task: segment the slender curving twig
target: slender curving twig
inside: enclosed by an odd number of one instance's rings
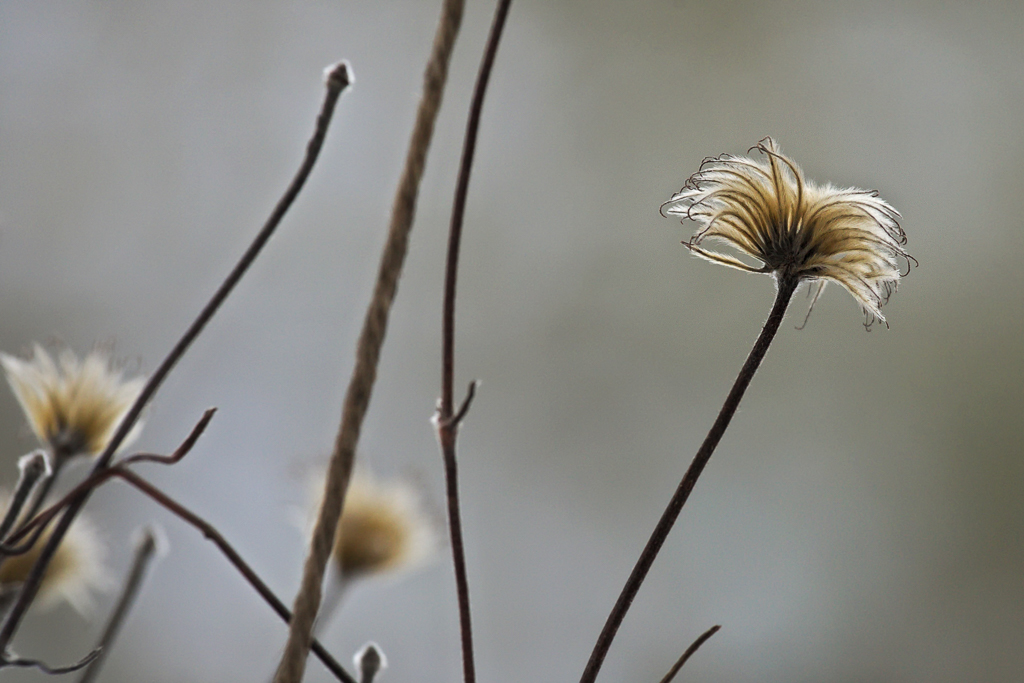
[[[301,190],[315,163],[323,144],[338,98],[351,82],[348,66],[343,62],[331,68],[326,77],[326,92],[313,135],[307,145],[305,156],[298,171],[266,222],[240,260],[209,301],[149,379],[94,466],[92,472],[97,473],[108,467],[115,453],[169,373],[212,318],[264,247]],[[85,491],[68,506],[26,578],[17,600],[7,616],[0,631],[0,653],[7,650],[29,606],[35,597],[51,559],[75,517],[88,500],[89,492]]]
[[[30,549],[51,520],[78,497],[115,477],[121,478],[194,527],[214,543],[257,592],[287,624],[291,618],[291,613],[281,601],[252,569],[214,526],[168,496],[146,480],[128,469],[129,465],[144,462],[172,465],[180,461],[191,449],[217,410],[213,408],[207,410],[188,436],[173,454],[166,456],[144,453],[126,457],[116,464],[89,476],[57,502],[41,512],[32,520],[10,537],[13,542],[19,541],[31,532],[31,539],[22,545]],[[319,642],[314,639],[311,649],[328,669],[343,683],[355,683],[353,679]],[[86,660],[61,671],[70,671],[90,663]]]
[[[88,665],[79,679],[79,683],[91,683],[95,681],[126,618],[138,595],[144,578],[150,564],[157,552],[157,543],[156,532],[151,528],[145,528],[136,547],[133,562],[120,596],[101,637],[97,648],[98,654]]]
[[[122,459],[118,464],[125,465],[140,462],[154,462],[168,465],[177,463],[189,453],[205,430],[217,411],[216,406],[207,409],[185,439],[171,455],[167,456],[149,453],[137,453]]]
[[[450,58],[463,14],[464,0],[445,0],[424,77],[423,93],[419,105],[402,175],[393,204],[388,235],[381,259],[376,282],[357,345],[356,360],[343,403],[341,421],[329,463],[322,502],[303,569],[301,584],[293,603],[294,614],[285,648],[274,678],[275,683],[299,683],[302,679],[312,634],[321,600],[323,577],[332,548],[354,460],[362,423],[369,405],[392,302],[396,294],[415,213],[417,196],[436,119],[441,104]]]
[[[94,489],[115,474],[110,468],[93,473],[70,491],[62,498],[27,522],[6,540],[12,542],[22,541],[29,532],[34,532],[31,537],[20,546],[11,546],[0,543],[0,554],[11,555],[19,554],[31,549],[51,520],[74,499],[83,494]],[[145,453],[136,454],[123,459],[116,465],[122,467],[139,462],[154,462],[167,465],[176,464],[188,454],[211,420],[217,409],[211,408],[205,411],[203,415],[180,446],[169,456]]]
[[[711,637],[721,629],[721,625],[715,625],[706,631],[693,642],[670,669],[659,683],[670,683],[690,657]]]
[[[0,666],[4,667],[11,666],[22,668],[34,668],[48,675],[60,675],[77,671],[88,665],[100,654],[100,650],[93,650],[76,663],[62,667],[52,667],[39,660],[22,658],[18,657],[10,658],[4,657],[0,659]]]
[[[464,401],[458,412],[454,412],[454,332],[457,274],[463,222],[470,179],[485,94],[503,30],[512,0],[499,0],[495,12],[474,89],[466,129],[450,224],[444,288],[442,332],[442,390],[435,422],[444,465],[449,531],[458,599],[464,683],[476,683],[469,590],[458,489],[458,473],[456,447],[459,424],[465,416],[475,393],[476,383],[471,383]]]
[[[286,623],[291,623],[292,614],[283,603],[216,528],[184,506],[171,498],[149,482],[125,467],[119,465],[109,469],[112,475],[123,479],[177,516],[197,529],[209,540],[214,543],[250,584],[281,618]],[[329,671],[344,683],[355,683],[355,679],[335,660],[319,641],[313,638],[311,642],[311,649]]]
[[[593,683],[622,621],[693,488],[730,422],[744,393],[757,370],[778,330],[799,280],[792,277],[780,276],[775,302],[766,322],[738,375],[717,418],[676,490],[635,565],[600,634],[581,678],[581,683]]]

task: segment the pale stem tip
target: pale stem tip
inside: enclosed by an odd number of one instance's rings
[[[377,673],[387,667],[387,661],[385,656],[376,643],[370,641],[359,650],[355,655],[353,659],[355,665],[360,674],[360,683],[372,683]]]
[[[325,84],[343,88],[353,85],[355,81],[351,66],[347,60],[342,60],[338,62],[325,67],[323,74]]]
[[[30,453],[20,457],[17,464],[22,477],[30,477],[34,480],[43,477],[48,477],[52,475],[52,468],[48,457],[46,453],[43,449],[38,449]]]
[[[148,555],[151,555],[157,558],[164,558],[170,551],[170,545],[165,531],[159,524],[151,523],[137,529],[133,535],[133,546],[137,552],[143,552]]]

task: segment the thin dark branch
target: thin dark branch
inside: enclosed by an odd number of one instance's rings
[[[463,223],[470,179],[485,94],[512,0],[499,0],[493,19],[483,57],[479,69],[468,117],[450,224],[444,288],[442,331],[442,390],[436,422],[444,464],[449,530],[458,600],[464,683],[476,683],[470,601],[459,499],[456,448],[458,426],[468,410],[475,392],[475,382],[470,384],[467,396],[458,413],[454,413],[453,385],[454,381],[454,334],[457,273]]]
[[[49,523],[81,495],[92,490],[112,476],[113,472],[111,467],[91,475],[76,486],[63,497],[39,513],[9,536],[8,543],[0,544],[0,555],[9,556],[22,554],[33,548]],[[21,541],[21,545],[9,545]]]
[[[76,663],[63,667],[51,667],[39,660],[20,658],[16,658],[10,659],[6,658],[0,659],[0,668],[11,666],[22,668],[34,668],[48,675],[58,675],[70,673],[77,671],[90,664],[100,654],[100,650],[93,650]]]
[[[321,598],[324,573],[334,544],[335,536],[355,458],[355,450],[372,393],[391,308],[402,271],[416,208],[419,187],[442,98],[450,59],[463,14],[464,0],[445,0],[424,76],[423,89],[401,179],[393,202],[388,235],[381,258],[374,290],[357,344],[355,366],[351,374],[342,409],[341,420],[328,466],[324,493],[305,562],[300,586],[293,603],[294,618],[290,626],[288,638],[274,678],[275,683],[301,683]]]
[[[166,377],[198,336],[251,265],[270,238],[302,188],[312,169],[322,147],[337,100],[351,81],[346,64],[340,63],[331,70],[326,79],[326,92],[313,135],[307,146],[305,157],[297,173],[265,224],[235,267],[147,382],[93,468],[93,474],[108,467],[115,453],[141,415],[142,411],[154,395]],[[48,565],[72,522],[89,497],[88,490],[68,506],[26,578],[19,596],[0,629],[0,652],[6,651],[39,588]]]
[[[243,255],[213,296],[150,378],[103,453],[99,457],[94,471],[109,464],[114,454],[139,418],[143,410],[169,373],[213,317],[258,256],[275,231],[302,189],[316,162],[323,145],[336,104],[341,94],[351,83],[350,69],[344,61],[332,67],[326,77],[326,93],[316,121],[314,133],[307,145],[306,152],[299,169],[265,223]]]
[[[457,427],[462,421],[468,412],[474,398],[477,385],[475,380],[468,385],[467,393],[455,415],[443,426]]]
[[[132,565],[118,601],[110,617],[96,649],[99,653],[85,669],[78,683],[90,683],[96,679],[124,622],[140,591],[143,579],[157,550],[157,542],[154,530],[146,527],[136,547]]]
[[[285,605],[272,591],[215,527],[176,501],[172,499],[152,484],[130,470],[118,465],[108,470],[116,476],[125,480],[171,512],[200,531],[206,538],[212,541],[285,623],[290,623],[292,615]],[[317,640],[313,638],[311,649],[331,673],[345,683],[355,683],[355,679],[343,668]]]
[[[721,625],[715,625],[709,629],[700,636],[692,643],[662,679],[660,683],[670,683],[688,660],[704,643],[720,630]]]
[[[458,472],[454,440],[455,427],[439,428],[445,475],[447,511],[459,610],[461,642],[463,657],[463,670],[465,683],[475,683],[475,669],[469,597],[468,577],[465,562],[465,552],[458,492]]]
[[[21,519],[26,520],[32,519],[43,505],[50,491],[58,478],[69,458],[54,450],[48,474],[33,491],[31,501],[23,509]]]
[[[92,490],[114,477],[123,479],[199,530],[219,548],[243,576],[286,623],[290,622],[291,614],[285,606],[219,532],[216,528],[165,494],[146,480],[128,469],[128,465],[140,462],[155,462],[163,464],[173,464],[181,460],[189,451],[213,414],[214,409],[209,409],[182,445],[170,456],[144,454],[140,457],[132,456],[106,469],[92,474],[61,499],[39,514],[10,538],[15,542],[34,530],[31,540],[22,545],[30,549],[48,524],[63,508],[85,492]],[[352,678],[318,641],[313,641],[312,649],[317,656],[334,675],[346,683],[355,683]]]
[[[10,538],[12,543],[22,538],[31,531],[30,537],[19,545],[14,545],[7,543],[0,544],[0,558],[20,555],[26,553],[34,547],[49,523],[59,510],[65,506],[68,502],[62,499],[62,504],[53,510],[47,509],[45,518],[40,513],[25,527],[11,534]]]
[[[183,354],[200,334],[256,258],[297,197],[324,143],[335,105],[350,81],[346,65],[343,61],[329,73],[327,80],[327,93],[316,121],[316,128],[306,147],[306,153],[298,172],[252,243],[210,300],[145,385],[108,444],[98,458],[92,472],[99,472],[108,467],[122,442],[134,426],[146,405],[155,394]],[[49,563],[72,523],[89,498],[87,489],[68,506],[42,549],[0,631],[0,651],[5,651],[38,591]]]
[[[798,284],[796,279],[785,277],[779,280],[775,303],[716,420],[693,460],[649,539],[610,614],[599,636],[581,679],[581,683],[593,683],[622,621],[693,488],[718,444],[781,324],[787,307]]]
[[[451,217],[445,275],[443,311],[442,390],[439,417],[443,420],[452,416],[454,401],[454,329],[456,289],[462,230],[468,191],[485,94],[512,0],[499,0],[492,23],[484,54],[479,68],[467,122]]]
[[[138,453],[123,459],[119,464],[130,464],[140,462],[154,462],[168,465],[177,463],[189,453],[205,430],[217,410],[216,406],[206,410],[203,415],[180,446],[169,456],[147,453]]]
[[[24,525],[7,540],[11,543],[15,543],[23,539],[31,531],[35,530],[31,538],[19,546],[0,544],[0,554],[7,555],[21,554],[32,548],[52,518],[79,496],[94,489],[113,475],[112,469],[108,468],[93,473],[70,491],[62,498],[38,514]],[[121,460],[117,465],[124,466],[140,462],[152,462],[168,465],[176,464],[188,454],[206,428],[216,411],[215,407],[206,410],[191,432],[177,449],[169,456],[153,454],[136,454]]]

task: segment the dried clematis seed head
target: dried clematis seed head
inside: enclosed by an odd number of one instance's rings
[[[905,251],[906,237],[898,222],[900,214],[874,191],[819,185],[805,179],[800,168],[780,151],[775,141],[767,136],[754,147],[764,158],[756,159],[726,155],[705,159],[683,188],[662,206],[662,214],[696,221],[698,230],[686,244],[692,252],[708,260],[750,272],[772,274],[778,278],[794,278],[798,281],[836,282],[849,291],[864,311],[867,327],[876,320],[886,323],[880,308],[897,286],[903,265],[915,260]],[[716,239],[761,262],[757,267],[735,257],[703,248],[705,239]]]
[[[55,459],[60,460],[80,454],[95,456],[104,450],[122,420],[140,394],[145,382],[141,376],[125,381],[122,371],[113,367],[107,354],[96,349],[81,360],[71,351],[66,349],[60,352],[56,362],[40,345],[35,344],[32,359],[26,360],[0,352],[0,360],[11,388],[26,415],[30,426],[40,442],[48,446]],[[126,445],[136,438],[142,428],[138,422],[121,445]]]
[[[427,559],[436,546],[436,533],[432,522],[422,509],[418,493],[412,485],[401,481],[380,482],[363,470],[354,471],[347,491],[335,541],[334,558],[344,578],[413,568]]]

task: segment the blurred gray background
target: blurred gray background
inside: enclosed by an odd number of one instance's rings
[[[837,286],[827,289],[804,331],[796,331],[808,301],[801,295],[620,632],[601,680],[655,682],[696,635],[715,623],[724,626],[680,674],[685,682],[1024,681],[1024,232],[1024,5],[1014,2],[515,2],[492,80],[469,199],[458,314],[457,383],[484,381],[459,443],[480,679],[491,682],[576,680],[612,603],[671,492],[703,437],[772,303],[773,282],[693,259],[679,243],[693,231],[657,212],[707,154],[740,153],[770,133],[814,180],[876,189],[902,213],[916,267],[884,310],[892,326],[864,333],[857,304]],[[260,226],[297,166],[321,98],[323,66],[350,59],[358,82],[342,99],[319,166],[263,257],[165,385],[149,412],[139,449],[170,452],[208,405],[221,410],[193,454],[178,466],[144,471],[169,493],[215,523],[289,604],[297,586],[305,544],[293,521],[306,496],[305,472],[322,464],[331,445],[439,10],[439,2],[5,2],[0,7],[0,348],[12,353],[55,339],[82,352],[109,340],[133,370],[152,371]],[[88,512],[105,529],[112,578],[128,570],[131,530],[152,519],[165,526],[173,550],[155,569],[106,668],[105,681],[266,681],[284,644],[285,628],[209,542],[132,490],[114,482],[96,494]],[[468,100],[493,5],[469,3],[421,195],[420,208],[359,456],[380,475],[416,476],[439,511],[443,500],[440,461],[429,420],[440,385],[440,296],[447,223]],[[357,585],[323,639],[344,662],[369,638],[379,642],[391,661],[383,681],[453,682],[461,676],[453,579],[444,554],[415,575]],[[114,597],[106,595],[90,623],[66,607],[30,616],[15,643],[18,653],[64,664],[90,649]],[[7,483],[17,457],[34,446],[15,401],[1,388],[0,419]],[[311,660],[308,681],[331,679]],[[39,680],[41,675],[3,672],[11,680]]]

